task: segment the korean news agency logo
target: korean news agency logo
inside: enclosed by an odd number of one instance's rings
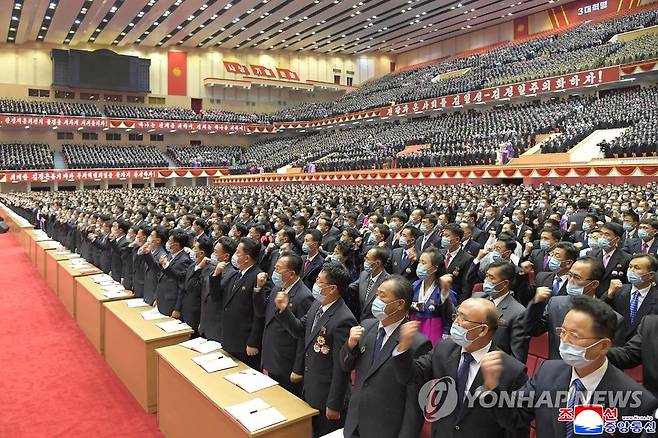
[[[613,435],[617,432],[624,434],[628,433],[639,434],[643,432],[648,435],[652,435],[656,433],[656,421],[654,417],[650,416],[625,416],[619,417],[618,408],[605,408],[601,405],[577,405],[572,408],[560,408],[559,413],[558,421],[563,422],[572,422],[574,434],[586,436],[601,435],[604,433]]]
[[[434,422],[451,414],[457,406],[458,401],[457,388],[455,381],[452,377],[442,377],[444,378],[430,380],[423,385],[419,391],[418,400],[420,406],[423,410],[425,420],[429,422]]]

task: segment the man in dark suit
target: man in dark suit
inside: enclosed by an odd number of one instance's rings
[[[401,437],[418,438],[423,421],[423,416],[418,403],[419,385],[414,384],[404,385],[397,382],[391,354],[398,344],[401,324],[407,322],[407,315],[413,299],[413,289],[411,284],[401,276],[395,275],[387,278],[379,287],[373,308],[376,318],[366,320],[359,326],[352,327],[349,338],[341,350],[341,368],[348,373],[355,369],[355,381],[348,408],[344,430],[344,437],[383,437],[396,438]],[[410,346],[414,359],[432,350],[432,344],[426,337],[417,333],[414,337]]]
[[[627,274],[627,278],[631,284],[624,285],[618,280],[612,280],[609,288],[604,298],[607,303],[611,305],[613,309],[624,317],[623,325],[624,337],[624,343],[631,339],[634,335],[640,322],[645,315],[658,313],[658,289],[654,280],[658,267],[658,261],[655,257],[644,254],[639,254],[632,257]]]
[[[444,406],[438,409],[430,391],[425,409],[426,420],[432,421],[432,434],[433,438],[454,437],[473,438],[528,437],[528,425],[517,426],[508,430],[499,426],[491,409],[486,409],[479,405],[473,395],[483,383],[480,367],[483,357],[489,352],[498,352],[494,340],[495,332],[498,325],[498,312],[493,302],[480,298],[469,298],[459,305],[450,333],[450,337],[438,343],[431,352],[422,356],[414,361],[411,346],[418,329],[418,321],[406,322],[401,328],[398,346],[393,352],[393,363],[398,381],[403,384],[415,383],[424,384],[433,379],[440,379],[447,388]],[[525,365],[501,351],[504,372],[501,378],[500,386],[502,390],[512,391],[522,387],[527,380]]]
[[[374,317],[371,311],[372,302],[377,295],[377,291],[382,282],[386,280],[389,275],[384,269],[387,258],[387,250],[381,247],[373,247],[366,255],[364,263],[364,269],[358,280],[349,285],[346,300],[348,296],[350,302],[355,303],[358,301],[358,313],[357,316],[359,321]]]
[[[562,234],[559,229],[551,228],[544,228],[540,234],[540,247],[537,249],[532,249],[533,244],[529,241],[525,246],[522,261],[530,261],[533,266],[533,270],[535,273],[546,272],[550,272],[548,264],[551,248],[561,240]]]
[[[137,228],[134,246],[132,250],[132,268],[133,288],[132,290],[136,297],[144,297],[144,286],[146,270],[145,258],[142,254],[142,248],[147,242],[149,237],[152,232],[151,227],[144,225]]]
[[[210,288],[210,277],[204,279],[204,283],[201,292],[201,308],[199,328],[199,334],[204,338],[221,342],[222,338],[222,325],[223,305],[222,290],[226,289],[228,280],[232,279],[235,269],[230,262],[236,248],[234,241],[230,238],[226,236],[221,236],[215,244],[213,254],[211,258],[212,275],[222,276],[219,287],[215,287],[212,291]]]
[[[577,211],[573,214],[569,216],[569,222],[575,222],[575,231],[585,231],[583,228],[583,224],[587,216],[590,215],[589,210],[591,203],[589,199],[584,198],[577,201]]]
[[[403,276],[412,283],[417,280],[416,271],[418,260],[418,255],[415,249],[415,242],[422,234],[418,229],[412,226],[406,226],[402,231],[398,244],[399,246],[393,250],[386,269],[391,274]]]
[[[478,242],[475,238],[473,234],[474,228],[475,228],[473,224],[465,222],[461,222],[460,226],[464,232],[464,236],[461,243],[462,249],[475,258],[483,247],[483,245]]]
[[[129,225],[126,222],[123,221],[117,222],[115,234],[110,236],[109,241],[109,245],[111,253],[111,276],[113,280],[120,282],[124,272],[123,265],[123,261],[126,253],[130,251],[129,246],[128,248],[129,243],[126,237],[129,229]]]
[[[523,211],[519,209],[514,209],[512,216],[512,221],[516,227],[516,231],[514,237],[522,246],[524,243],[523,239],[527,231],[532,232],[532,228],[525,223],[526,217]]]
[[[97,252],[97,265],[105,274],[109,274],[111,269],[111,256],[110,241],[109,237],[110,233],[110,227],[109,220],[103,222],[101,226],[100,235],[92,237],[92,244]]]
[[[341,297],[346,293],[350,280],[350,275],[344,266],[331,261],[323,266],[313,290],[316,300],[301,319],[297,319],[289,308],[289,296],[281,292],[277,293],[275,301],[278,311],[277,316],[291,335],[304,340],[304,350],[303,398],[312,407],[319,410],[319,414],[312,419],[313,437],[318,437],[341,428],[344,422],[347,389],[349,381],[348,374],[340,368],[340,350],[348,338],[350,329],[358,323]]]
[[[307,288],[312,289],[313,286],[324,262],[323,256],[320,252],[320,247],[322,239],[322,233],[316,229],[310,229],[304,237],[304,241],[302,248],[304,255],[302,258],[302,271],[301,278]]]
[[[128,243],[127,250],[122,253],[122,267],[123,271],[121,276],[123,277],[122,283],[125,289],[134,291],[134,272],[133,259],[136,249],[139,245],[136,239],[138,230],[138,228],[133,226],[128,229],[126,236]]]
[[[419,228],[422,234],[416,241],[415,247],[417,254],[420,254],[431,246],[433,246],[440,250],[442,230],[438,230],[437,227],[438,220],[435,216],[430,214],[423,217]]]
[[[496,219],[496,210],[493,206],[489,206],[485,208],[485,209],[483,218],[481,222],[480,227],[482,229],[483,233],[478,237],[477,241],[483,245],[486,241],[489,235],[489,232],[493,230],[498,233],[501,227],[501,223]]]
[[[551,249],[548,265],[549,271],[537,273],[535,279],[535,286],[532,290],[533,297],[538,287],[545,287],[551,289],[552,296],[563,296],[567,294],[566,287],[569,278],[568,274],[571,267],[577,259],[579,255],[578,249],[570,242],[559,242]]]
[[[603,266],[598,259],[591,257],[580,257],[572,266],[569,273],[570,280],[567,285],[567,296],[552,296],[552,290],[547,287],[537,288],[535,296],[528,306],[526,311],[524,323],[528,334],[536,337],[548,332],[549,340],[549,359],[559,359],[559,337],[555,330],[563,324],[564,318],[569,310],[574,296],[584,295],[595,300],[597,287],[604,272]],[[612,338],[614,345],[623,345],[623,332],[621,325],[623,318],[620,314],[616,314],[619,323],[615,334]]]
[[[624,250],[630,254],[649,254],[655,256],[658,254],[658,239],[655,238],[658,233],[658,221],[651,219],[650,220],[646,220],[641,223],[637,231],[637,238],[627,241]]]
[[[658,355],[658,315],[646,315],[641,321],[634,336],[622,347],[614,347],[609,350],[607,356],[612,364],[622,369],[630,369],[644,364],[643,369],[643,384],[654,396],[658,397],[658,367],[651,366]]]
[[[279,291],[288,294],[289,310],[300,320],[308,311],[314,300],[311,292],[300,279],[302,264],[301,257],[291,253],[286,253],[277,260],[272,279],[274,287],[268,297],[265,307],[265,317],[263,337],[262,362],[263,369],[284,388],[297,396],[301,397],[302,382],[304,371],[304,339],[294,337],[284,326],[280,318],[276,318],[277,309],[274,298]]]
[[[164,245],[167,240],[167,229],[163,226],[159,226],[151,232],[146,244],[142,246],[141,251],[145,266],[144,283],[144,301],[150,305],[154,305],[156,298],[156,290],[161,268],[159,261],[162,256],[166,256],[167,253],[164,248]]]
[[[606,356],[611,347],[616,325],[616,317],[612,309],[600,300],[584,297],[575,297],[560,329],[560,352],[562,360],[550,360],[543,363],[530,380],[520,390],[508,395],[513,400],[524,401],[506,406],[495,405],[491,410],[500,425],[509,429],[528,425],[534,419],[537,438],[576,437],[573,416],[571,421],[557,421],[560,417],[564,418],[562,409],[584,404],[602,405],[604,409],[618,409],[618,418],[637,415],[652,416],[658,405],[656,398],[607,360]],[[507,389],[500,386],[506,372],[499,353],[492,353],[482,359],[483,389],[501,393]],[[624,432],[617,430],[616,436],[641,436],[631,431]],[[567,394],[566,402],[560,394]]]
[[[241,238],[231,261],[236,270],[229,273],[224,273],[220,263],[208,282],[213,296],[221,298],[220,313],[222,328],[222,338],[221,342],[224,350],[253,369],[260,370],[260,353],[263,329],[264,311],[264,293],[255,291],[258,274],[262,272],[256,265],[260,250],[260,245],[256,240],[249,238]]]
[[[156,264],[150,267],[160,266],[157,274],[156,297],[157,307],[160,313],[178,319],[181,317],[181,313],[182,297],[185,277],[189,266],[193,263],[185,249],[189,241],[189,237],[183,230],[176,229],[170,234],[168,242],[171,253],[166,255],[161,255]]]
[[[589,255],[597,258],[602,261],[605,269],[605,274],[601,280],[597,293],[597,297],[601,297],[609,290],[610,282],[614,279],[618,279],[623,283],[627,283],[626,274],[631,257],[631,255],[623,251],[620,246],[621,238],[623,234],[623,229],[621,225],[613,222],[609,222],[602,226],[600,232],[599,243],[600,249],[592,251]]]
[[[466,278],[474,257],[462,249],[461,244],[464,233],[463,229],[458,224],[447,224],[443,230],[443,233],[441,245],[443,249],[441,251],[446,269],[446,272],[452,276],[452,289],[456,291],[459,297],[463,296]]]
[[[260,263],[260,267],[262,271],[267,273],[269,278],[274,271],[276,263],[283,253],[288,252],[299,254],[295,245],[295,237],[293,228],[285,226],[276,232],[275,238],[275,242],[268,245],[263,258]]]
[[[573,232],[572,237],[575,243],[580,243],[583,245],[582,248],[588,248],[590,235],[596,228],[596,224],[598,220],[597,216],[593,214],[587,214],[584,219],[581,225],[583,230]]]
[[[321,243],[321,247],[324,252],[328,253],[332,253],[336,245],[337,241],[336,236],[332,232],[332,223],[330,219],[326,218],[319,218],[318,225],[317,229],[322,233]]]
[[[203,291],[207,286],[208,277],[212,274],[214,268],[211,264],[211,256],[213,249],[211,240],[207,236],[203,235],[196,239],[191,255],[193,259],[187,269],[184,280],[181,294],[176,303],[176,309],[180,312],[182,321],[186,323],[192,327],[194,331],[194,337],[198,336]]]

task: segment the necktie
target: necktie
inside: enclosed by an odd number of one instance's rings
[[[611,257],[610,255],[606,253],[603,257],[603,263],[605,268],[607,268],[607,266]]]
[[[584,395],[585,387],[579,379],[575,379],[572,383],[572,386],[574,386],[574,390],[568,402],[568,408],[573,409],[577,402],[583,403],[582,396]],[[573,422],[566,422],[565,426],[566,430],[565,438],[574,438]]]
[[[637,315],[639,304],[639,300],[640,294],[639,290],[637,290],[633,293],[632,298],[630,304],[630,320],[631,324],[634,324]]]
[[[559,293],[561,287],[561,283],[562,281],[561,277],[556,275],[552,290],[552,296],[557,296]]]
[[[543,266],[544,269],[546,269],[548,264],[549,256],[547,253],[544,257]]]
[[[310,262],[308,258],[304,261],[304,264],[303,269],[305,273],[308,271],[308,266],[309,268]]]
[[[317,311],[315,315],[311,331],[314,331],[316,325],[322,316],[324,312],[322,306],[320,306]]]
[[[385,331],[383,327],[380,327],[378,333],[375,344],[373,355],[373,362],[374,364],[377,360],[381,351],[384,341],[385,335]]]
[[[642,253],[648,254],[648,252],[649,248],[648,243],[644,242],[641,249]]]
[[[373,286],[375,282],[375,279],[371,277],[367,288],[366,291],[365,299],[365,303],[368,303],[371,291]]]
[[[470,368],[470,364],[474,359],[472,355],[465,351],[462,355],[462,361],[458,369],[457,382],[457,387],[460,405],[465,395],[465,391],[467,390],[466,386],[468,379]]]
[[[447,270],[450,264],[452,258],[451,253],[447,253],[446,255],[445,262],[445,266]]]
[[[403,264],[404,263],[406,262],[408,257],[406,249],[405,251],[404,249],[401,256],[401,260]]]

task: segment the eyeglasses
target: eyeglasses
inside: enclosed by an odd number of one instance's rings
[[[562,327],[557,327],[555,330],[556,335],[562,340],[566,340],[567,342],[572,343],[571,341],[578,343],[578,342],[583,340],[602,339],[598,337],[584,337],[572,331],[567,330]]]
[[[455,322],[469,322],[475,324],[486,324],[486,322],[473,321],[465,318],[463,314],[459,312],[456,312],[452,314],[452,320]]]
[[[575,280],[578,281],[592,281],[589,279],[580,277],[578,274],[575,274],[571,272],[568,272],[566,275],[570,278]]]

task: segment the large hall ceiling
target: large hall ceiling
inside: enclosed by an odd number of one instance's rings
[[[144,47],[181,48],[206,48],[284,50],[327,54],[400,53],[559,5],[564,1],[542,0],[505,1],[483,0],[446,1],[442,0],[0,0],[0,41],[12,44],[37,42],[74,47],[81,44],[122,47],[137,44]]]

